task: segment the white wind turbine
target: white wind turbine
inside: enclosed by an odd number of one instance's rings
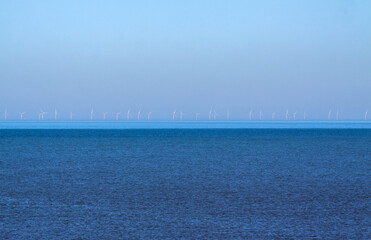
[[[180,112],[180,119],[182,122],[184,114],[181,110]]]
[[[20,115],[20,119],[23,120],[24,118],[23,117],[26,112],[21,112]]]
[[[253,110],[250,110],[249,115],[250,122],[252,120],[252,116]]]
[[[93,119],[94,111],[93,107],[90,112],[90,119],[92,122]]]
[[[39,120],[41,117],[41,120],[44,120],[44,115],[48,113],[41,110],[39,114]]]
[[[147,120],[149,121],[151,117],[152,112],[149,112],[147,116]]]
[[[74,115],[72,111],[70,113],[70,121],[73,121],[73,117]]]
[[[328,120],[332,119],[331,118],[331,116],[332,110],[329,110],[328,115]]]
[[[57,120],[57,116],[58,114],[56,108],[54,110],[54,119]]]
[[[172,115],[172,119],[175,120],[176,112],[176,110],[174,110]]]
[[[212,117],[212,110],[213,112],[212,107],[209,112],[209,121],[211,121]]]
[[[293,115],[293,120],[295,121],[296,120],[296,116],[297,112],[294,112]]]
[[[7,120],[7,109],[5,109],[4,115],[4,119]]]
[[[129,119],[130,121],[130,115],[131,109],[128,109],[126,117],[128,121]]]
[[[106,119],[106,115],[107,117],[108,112],[104,112],[103,115],[103,119],[105,122]]]
[[[116,116],[116,121],[120,120],[119,119],[120,114],[121,116],[121,112],[119,112],[115,114]]]
[[[367,121],[368,110],[366,110],[365,114],[364,118],[365,116],[365,121]]]
[[[196,121],[198,121],[198,116],[199,118],[200,113],[196,113]]]
[[[285,114],[286,121],[289,120],[289,112],[287,108],[286,112],[286,116]]]
[[[140,120],[141,110],[139,110],[137,116],[137,120]]]

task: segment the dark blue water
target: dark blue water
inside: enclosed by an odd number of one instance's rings
[[[151,129],[137,130],[0,130],[0,239],[254,239],[371,239],[370,207],[371,191],[371,130],[367,129],[221,129]]]

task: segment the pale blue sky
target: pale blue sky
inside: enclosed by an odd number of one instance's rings
[[[233,119],[247,118],[251,109],[257,112],[261,109],[265,118],[270,118],[272,112],[277,111],[277,118],[283,117],[286,108],[301,115],[305,110],[312,119],[326,118],[328,110],[339,111],[343,119],[357,119],[362,117],[366,109],[371,108],[371,0],[310,0],[304,1],[290,0],[243,0],[131,1],[45,1],[0,1],[0,109],[8,108],[9,116],[18,117],[18,112],[27,111],[30,119],[41,108],[49,112],[56,107],[67,117],[69,111],[74,111],[80,119],[86,118],[92,105],[100,118],[103,111],[111,112],[142,109],[144,113],[152,110],[154,118],[168,119],[174,109],[181,110],[185,113],[184,118],[193,118],[195,112],[201,112],[200,118],[206,118],[210,107],[214,107],[222,119],[228,109]]]

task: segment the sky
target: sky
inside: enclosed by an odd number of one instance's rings
[[[218,120],[226,119],[228,111],[231,119],[240,120],[248,119],[251,109],[255,120],[262,111],[262,119],[271,119],[272,113],[276,111],[276,119],[284,119],[287,109],[291,117],[297,111],[297,119],[303,118],[305,111],[308,119],[327,119],[329,110],[333,120],[338,111],[341,120],[363,119],[366,110],[371,108],[371,0],[255,0],[237,0],[137,1],[109,0],[105,1],[83,0],[48,1],[19,0],[17,1],[0,1],[0,119],[4,118],[4,110],[7,109],[8,119],[19,119],[19,112],[26,112],[25,119],[36,119],[40,110],[47,112],[45,118],[52,118],[52,113],[56,107],[60,117],[68,119],[72,110],[76,119],[88,119],[92,107],[95,119],[101,119],[104,112],[108,112],[107,119],[113,119],[115,112],[126,112],[130,108],[134,118],[140,109],[144,119],[150,111],[153,119],[171,120],[173,110],[182,111],[184,120],[192,120],[198,112],[200,119],[207,119],[211,107]]]

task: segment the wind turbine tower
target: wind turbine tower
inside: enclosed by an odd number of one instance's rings
[[[22,112],[21,114],[20,112],[20,119],[23,120],[23,117],[26,112]]]
[[[41,115],[41,119],[43,122],[44,118],[44,115],[48,113],[47,112],[41,111],[39,115],[40,117]]]
[[[137,116],[137,120],[139,121],[140,120],[141,110],[139,110]]]
[[[130,115],[131,109],[128,109],[127,114],[126,118],[127,116],[127,120],[130,120]]]
[[[147,117],[148,121],[150,120],[152,112],[149,112]]]
[[[181,122],[183,120],[183,116],[184,114],[181,110],[180,113],[180,118]]]
[[[119,119],[120,114],[121,116],[121,112],[117,112],[119,113],[116,113],[116,121],[120,120]]]
[[[368,110],[366,110],[365,115],[365,121],[367,121]]]

